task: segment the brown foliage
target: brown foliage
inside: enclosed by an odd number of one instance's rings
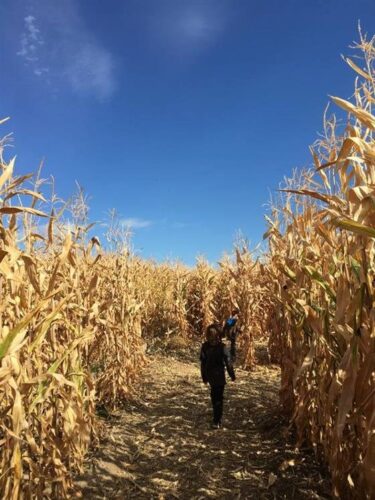
[[[333,480],[334,495],[343,498],[373,498],[375,493],[374,436],[375,414],[374,316],[373,311],[374,283],[375,168],[374,116],[370,113],[374,99],[374,39],[367,41],[362,37],[358,47],[364,54],[364,69],[360,69],[349,60],[349,65],[362,77],[356,81],[354,104],[334,97],[334,102],[348,112],[347,126],[341,135],[335,118],[325,121],[325,136],[316,143],[312,149],[316,170],[288,181],[285,189],[287,193],[280,204],[276,205],[268,228],[269,252],[267,267],[270,298],[274,296],[274,306],[269,315],[271,356],[280,360],[282,369],[281,399],[297,430],[299,444],[306,440],[327,459]]]

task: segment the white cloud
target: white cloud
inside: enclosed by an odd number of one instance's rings
[[[139,218],[127,218],[121,220],[121,224],[125,227],[131,229],[137,229],[144,228],[148,227],[152,225],[152,221]]]
[[[25,23],[30,39],[38,43],[40,43],[40,31],[35,24],[36,19],[34,16],[30,15],[24,18]]]
[[[167,2],[164,7],[159,9],[153,20],[153,32],[162,48],[178,56],[193,56],[198,54],[210,47],[216,42],[223,31],[225,27],[225,14],[222,2],[213,1],[209,0],[204,3],[193,0],[189,2]]]
[[[39,60],[39,47],[44,44],[44,41],[37,26],[35,16],[29,15],[24,18],[24,31],[21,36],[20,43],[20,49],[17,53],[17,55],[25,59],[26,62],[31,63],[37,63]]]
[[[40,67],[42,68],[35,68],[33,72],[35,76],[42,76],[43,74],[47,74],[49,71],[49,69],[45,67]]]
[[[87,43],[78,49],[74,55],[69,61],[66,68],[66,76],[73,90],[80,93],[92,93],[101,99],[109,98],[113,93],[116,87],[115,80],[113,76],[113,70],[114,64],[111,54],[98,45]]]
[[[45,77],[46,82],[53,86],[55,91],[67,86],[75,93],[94,97],[100,100],[111,98],[117,87],[114,59],[110,51],[106,49],[100,41],[88,28],[79,10],[79,2],[75,0],[64,0],[64,2],[52,2],[48,0],[39,0],[33,3],[33,15],[29,14],[24,17],[24,30],[20,36],[20,48],[17,55],[23,58],[25,63],[36,77]]]
[[[176,32],[193,42],[202,42],[213,37],[215,37],[217,29],[215,21],[209,16],[203,12],[198,10],[192,10],[181,17],[176,24]]]

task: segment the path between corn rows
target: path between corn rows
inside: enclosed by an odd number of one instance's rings
[[[286,437],[287,426],[278,413],[279,369],[271,365],[260,365],[251,374],[237,368],[237,382],[227,384],[224,412],[224,429],[214,430],[209,429],[211,417],[208,388],[201,383],[198,363],[181,357],[154,355],[146,371],[145,382],[136,401],[128,402],[125,407],[111,414],[105,421],[105,438],[98,449],[87,460],[84,473],[78,480],[84,499],[204,499],[209,498],[232,499],[330,499],[330,485],[309,450],[297,451]]]

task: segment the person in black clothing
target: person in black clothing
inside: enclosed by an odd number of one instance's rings
[[[211,388],[211,399],[213,410],[213,427],[217,428],[221,427],[221,423],[223,410],[223,404],[224,390],[226,382],[225,377],[225,367],[232,381],[235,381],[235,375],[228,351],[221,340],[220,329],[217,325],[213,324],[207,327],[206,336],[207,341],[202,344],[200,355],[201,367],[201,375],[204,383],[209,383]]]
[[[234,309],[231,314],[231,315],[225,322],[222,332],[222,337],[228,339],[230,343],[230,351],[232,363],[235,363],[236,357],[236,343],[237,337],[240,331],[237,324],[239,317],[239,309]]]

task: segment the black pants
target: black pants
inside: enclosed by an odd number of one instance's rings
[[[215,424],[221,423],[222,416],[223,412],[223,402],[224,390],[225,386],[223,385],[211,385],[211,398],[213,410],[213,420]]]
[[[237,333],[235,330],[230,336],[230,348],[231,360],[233,364],[236,360],[236,347]]]
[[[236,338],[232,338],[234,339],[231,339],[231,346],[230,348],[231,360],[233,364],[236,360]]]

